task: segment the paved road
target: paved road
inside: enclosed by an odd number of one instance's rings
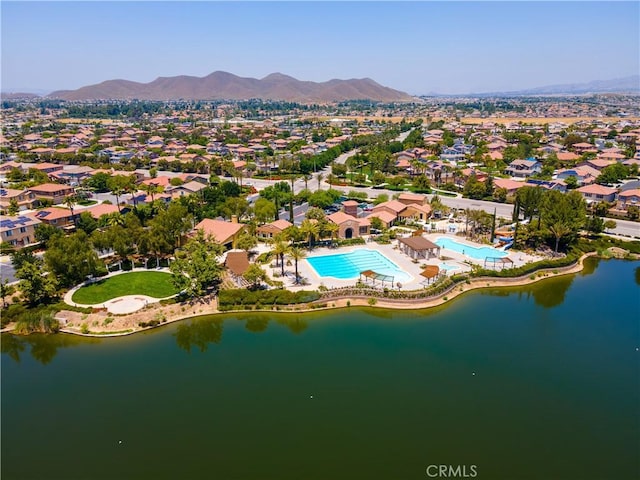
[[[353,156],[359,152],[359,149],[354,149],[349,151],[342,154],[335,159],[334,162],[338,164],[342,164],[346,163],[347,159]]]
[[[6,256],[3,255],[0,259],[0,281],[7,279],[9,283],[16,281],[15,275],[15,271],[11,262],[10,256],[6,255]]]
[[[15,274],[15,270],[11,262],[11,255],[2,255],[0,258],[0,281],[4,281],[6,279],[11,283],[17,281]],[[43,258],[44,254],[43,252],[38,252],[34,255],[40,258]]]
[[[640,238],[640,223],[624,220],[614,220],[617,225],[615,229],[610,230],[610,232],[619,235],[634,237]]]

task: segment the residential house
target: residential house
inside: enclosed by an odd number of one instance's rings
[[[600,172],[594,168],[584,165],[584,166],[567,169],[562,169],[557,172],[556,178],[559,180],[565,180],[571,176],[575,177],[578,185],[584,185],[594,183],[596,179],[600,174]]]
[[[455,164],[465,161],[465,153],[463,149],[452,147],[446,147],[442,149],[442,150],[439,158],[443,161],[449,162]]]
[[[527,178],[535,174],[541,173],[542,169],[542,163],[534,159],[516,159],[518,160],[513,160],[505,170],[505,173],[513,177],[518,178]]]
[[[613,163],[617,162],[621,162],[626,159],[625,155],[619,152],[613,151],[604,151],[597,155],[598,159],[606,161],[609,161]]]
[[[17,205],[19,210],[31,209],[37,201],[35,194],[27,189],[20,190],[4,188],[0,188],[0,210],[5,211],[11,206],[13,199]]]
[[[3,243],[6,242],[17,248],[19,248],[36,243],[35,234],[35,227],[41,223],[39,220],[26,216],[9,216],[1,219],[0,222],[0,238]]]
[[[102,216],[120,212],[121,213],[125,213],[130,210],[126,207],[119,210],[117,205],[110,204],[106,204],[102,203],[94,206],[92,206],[79,212],[79,214],[83,212],[89,212],[95,220],[99,220]]]
[[[28,214],[29,217],[35,218],[44,223],[61,228],[67,228],[74,225],[74,221],[80,214],[76,210],[72,216],[70,209],[55,207],[50,207],[43,209]]]
[[[488,174],[482,171],[478,170],[474,168],[467,168],[462,170],[461,171],[461,178],[459,179],[463,181],[462,185],[459,181],[457,182],[458,186],[462,186],[470,179],[472,175],[475,175],[476,179],[481,182],[484,182],[488,176]]]
[[[245,225],[237,222],[238,221],[234,217],[234,221],[230,222],[220,220],[208,219],[204,219],[195,226],[194,231],[203,230],[205,236],[211,236],[216,241],[228,249],[232,248],[235,241],[243,230],[245,229]]]
[[[589,184],[591,185],[586,185],[579,188],[577,190],[585,199],[588,203],[605,201],[608,202],[614,202],[617,194],[617,189],[596,184]]]
[[[618,208],[622,210],[627,210],[629,206],[635,206],[640,207],[640,189],[632,189],[618,193]]]
[[[29,164],[25,164],[29,169],[33,168],[49,175],[55,172],[62,171],[64,167],[61,165],[50,163],[41,162],[43,163]]]
[[[572,152],[568,152],[560,151],[562,152],[557,152],[556,156],[557,156],[559,162],[574,162],[582,158],[578,155]]]
[[[288,228],[292,226],[290,222],[281,219],[276,221],[260,226],[256,228],[256,234],[258,238],[265,239],[270,239],[281,233]]]
[[[567,190],[565,181],[559,180],[545,180],[531,179],[527,179],[524,186],[528,186],[539,187],[544,188],[548,190],[555,190],[559,191],[563,193]]]
[[[28,170],[27,169],[26,165],[30,165],[28,164],[13,161],[9,161],[4,163],[0,164],[0,174],[5,174],[15,169],[17,169],[24,173]]]
[[[200,191],[207,186],[199,182],[195,181],[191,181],[177,186],[169,186],[165,189],[165,193],[169,194],[174,198],[180,197],[185,195],[189,195]]]
[[[595,146],[589,143],[585,142],[579,142],[581,143],[576,143],[572,145],[572,147],[575,151],[575,152],[579,154],[588,153],[594,152],[592,153],[597,153],[597,150]]]
[[[576,166],[580,167],[583,166],[588,166],[596,170],[601,171],[608,166],[615,164],[617,162],[614,160],[609,160],[598,158],[594,159],[590,159],[580,163]]]
[[[131,151],[123,150],[118,149],[118,147],[111,147],[104,149],[97,152],[98,156],[107,157],[110,164],[117,164],[130,159],[134,156],[135,152]]]
[[[52,180],[72,186],[78,186],[85,180],[91,177],[94,173],[94,169],[87,166],[74,166],[67,169],[54,172],[48,175]]]
[[[28,189],[40,200],[50,201],[53,205],[57,205],[63,203],[66,197],[74,194],[75,192],[74,188],[70,186],[60,184],[46,183],[37,186],[31,187]]]
[[[494,187],[496,189],[501,188],[506,190],[508,195],[515,195],[518,189],[524,187],[526,184],[523,182],[510,179],[500,178],[495,177],[493,181]]]

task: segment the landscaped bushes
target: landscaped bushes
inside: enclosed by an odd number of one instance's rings
[[[348,239],[340,240],[337,242],[338,246],[362,245],[366,244],[366,241],[362,238],[350,238],[352,239]]]
[[[553,260],[547,259],[525,265],[515,268],[509,268],[497,271],[496,270],[478,269],[473,272],[472,276],[477,277],[499,277],[503,278],[518,277],[526,275],[542,269],[556,268],[569,266],[575,264],[580,255],[575,253],[571,253],[565,257]]]
[[[601,252],[611,247],[616,247],[621,248],[635,254],[640,254],[640,241],[626,241],[609,237],[603,237],[591,240],[584,238],[579,239],[576,243],[575,248],[585,253],[593,251]]]
[[[54,305],[41,306],[29,308],[21,304],[13,304],[2,311],[2,326],[12,322],[16,322],[16,327],[14,332],[20,334],[27,334],[36,332],[49,333],[55,333],[59,331],[59,322],[53,317],[57,311]]]
[[[24,318],[28,318],[32,319],[37,317],[39,318],[49,314],[55,315],[55,313],[63,310],[74,311],[87,314],[92,313],[92,308],[87,308],[72,306],[61,301],[47,305],[41,305],[30,307],[20,303],[14,303],[3,309],[0,316],[1,326],[3,327],[10,323],[19,321]]]
[[[304,291],[292,292],[284,289],[262,290],[230,289],[228,290],[220,290],[218,298],[218,304],[220,311],[229,310],[238,308],[253,307],[259,308],[263,306],[298,304],[311,302],[320,299],[320,294],[316,291]]]
[[[336,288],[322,293],[322,298],[325,299],[349,297],[376,297],[394,299],[420,299],[432,297],[438,295],[451,288],[454,284],[450,278],[446,277],[427,288],[422,290],[414,290],[410,291],[396,290],[385,288],[381,291],[369,286]]]

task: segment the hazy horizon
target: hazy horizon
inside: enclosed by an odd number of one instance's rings
[[[640,7],[638,2],[413,2],[399,3],[377,2],[256,2],[203,2],[185,3],[163,2],[2,2],[2,92],[17,91],[45,94],[55,90],[70,90],[116,78],[146,83],[160,77],[183,75],[202,77],[220,69],[243,77],[261,78],[276,71],[303,80],[321,82],[335,78],[344,79],[368,77],[385,86],[415,95],[479,93],[520,90],[552,85],[590,82],[628,77],[640,72]]]

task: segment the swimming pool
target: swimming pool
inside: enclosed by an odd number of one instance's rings
[[[448,272],[448,271],[457,270],[461,268],[457,265],[450,264],[444,263],[440,263],[439,266],[440,270],[444,270]]]
[[[481,247],[475,247],[463,244],[446,237],[440,237],[434,242],[443,249],[448,249],[465,255],[478,260],[484,260],[489,257],[498,258],[502,258],[507,256],[507,253],[494,248],[485,246]]]
[[[359,277],[360,272],[367,270],[372,270],[377,273],[394,276],[394,282],[407,282],[413,279],[411,276],[402,270],[395,264],[378,251],[366,249],[358,249],[348,253],[310,257],[306,259],[311,266],[320,277],[333,277],[339,279],[355,279]]]

